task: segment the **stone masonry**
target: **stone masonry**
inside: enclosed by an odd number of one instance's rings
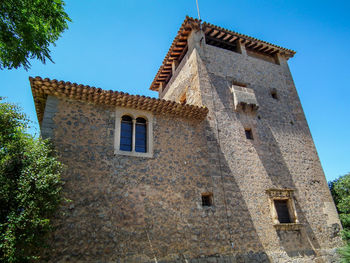
[[[185,96],[187,104],[207,107],[209,111],[204,120],[153,112],[153,157],[115,155],[115,127],[121,122],[116,117],[116,108],[110,105],[85,102],[78,99],[52,95],[47,96],[41,128],[42,137],[51,138],[66,168],[64,175],[64,195],[72,201],[64,205],[54,221],[57,228],[52,237],[51,249],[44,253],[44,258],[52,262],[215,262],[337,262],[336,248],[342,245],[339,233],[341,227],[336,211],[298,96],[287,62],[287,58],[280,54],[264,59],[264,54],[250,55],[251,51],[239,43],[238,52],[207,44],[204,29],[193,27],[188,37],[186,53],[173,71],[170,79],[159,91],[160,98],[178,102]],[[288,200],[289,214],[294,221],[287,224],[277,222],[274,204],[276,198]],[[254,100],[250,94],[245,102],[245,95],[235,100],[234,88],[237,84],[239,91],[254,92]],[[212,206],[202,206],[202,193],[211,193]],[[252,139],[246,139],[248,129],[252,134]],[[236,108],[237,101],[243,106]]]

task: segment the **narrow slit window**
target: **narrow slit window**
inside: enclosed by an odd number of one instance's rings
[[[212,206],[213,201],[212,194],[210,193],[203,193],[202,196],[202,206],[208,207]]]
[[[276,89],[272,89],[270,93],[272,98],[276,100],[278,100],[277,92]]]
[[[281,224],[286,223],[291,223],[291,220],[288,207],[287,200],[274,200],[275,208],[277,213],[278,219]]]
[[[132,140],[133,126],[132,119],[130,116],[124,115],[121,120],[121,127],[120,146],[120,150],[125,151],[132,151]]]
[[[252,131],[251,129],[245,129],[245,134],[247,139],[252,140],[253,140],[253,136]]]
[[[137,118],[136,121],[135,146],[135,151],[137,152],[141,152],[145,153],[147,150],[147,123],[145,119],[143,118]]]

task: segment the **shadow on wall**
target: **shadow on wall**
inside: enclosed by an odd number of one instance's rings
[[[266,122],[265,125],[260,125],[258,129],[264,129],[259,132],[264,134],[266,140],[260,141],[259,145],[253,144],[262,164],[272,183],[277,188],[285,188],[296,189],[296,187],[289,169],[284,159],[277,142],[273,134],[269,125]],[[298,216],[299,222],[303,224],[302,228],[300,230],[290,231],[277,231],[280,243],[290,257],[303,256],[309,256],[316,255],[315,249],[320,249],[320,246],[312,229],[306,217],[297,200],[294,197],[295,208]],[[268,155],[264,154],[267,152],[271,153]]]
[[[259,129],[265,129],[260,133],[264,133],[267,140],[261,141],[259,143],[253,142],[254,147],[263,166],[273,185],[277,188],[287,188],[296,189],[292,176],[280,150],[277,142],[269,126],[267,125],[259,125]],[[316,250],[320,248],[320,246],[312,229],[311,228],[307,219],[297,200],[294,200],[299,222],[303,223],[304,225],[301,230],[287,231],[277,231],[279,242],[289,257],[312,256],[316,255]],[[233,104],[230,100],[232,96],[230,93],[230,83],[225,78],[210,74],[210,79],[211,85],[215,93],[212,101],[218,101],[225,107],[220,110],[227,116],[232,116],[232,107],[228,106]],[[246,121],[239,119],[243,128],[245,127]],[[224,125],[226,121],[233,121],[229,119],[227,120],[223,119],[219,121]]]
[[[217,139],[217,131],[214,117],[209,116],[209,122],[206,120],[206,132],[205,132],[208,149],[208,158],[211,164],[208,168],[208,173],[211,175],[213,183],[213,189],[216,189],[216,208],[222,221],[217,220],[216,223],[221,223],[218,227],[224,227],[230,235],[230,243],[233,244],[232,250],[232,255],[229,262],[262,262],[266,263],[271,262],[264,250],[262,243],[256,230],[247,205],[240,188],[233,174]]]
[[[207,144],[209,165],[208,172],[212,179],[215,199],[216,199],[216,208],[218,212],[221,220],[213,223],[218,224],[218,227],[225,227],[230,235],[230,240],[233,244],[232,253],[233,262],[271,262],[265,251],[252,219],[251,215],[241,188],[238,184],[233,172],[226,158],[226,153],[224,153],[217,138],[220,133],[216,121],[216,115],[213,104],[216,98],[211,95],[211,90],[206,90],[201,92],[203,93],[203,103],[210,109],[207,118],[205,125],[205,133]],[[219,120],[224,124],[226,120]]]
[[[222,262],[252,262],[256,261],[266,263],[270,262],[263,248],[251,218],[249,211],[235,179],[231,176],[231,172],[219,147],[215,135],[216,131],[211,129],[209,123],[205,122],[202,125],[204,132],[202,142],[207,144],[199,154],[203,160],[209,160],[203,167],[203,173],[196,174],[197,170],[191,170],[195,173],[188,173],[184,176],[178,177],[184,167],[180,165],[162,167],[162,173],[172,175],[176,180],[164,177],[164,184],[169,186],[165,192],[151,181],[145,183],[155,191],[159,191],[156,196],[148,198],[144,203],[145,209],[145,220],[148,226],[148,233],[153,252],[156,258],[163,262],[185,262],[191,258],[196,262],[217,262],[217,258],[226,259]],[[182,161],[181,154],[187,146],[173,148],[174,140],[166,139],[167,134],[162,134],[162,140],[167,143],[161,145],[163,150],[157,157],[157,163],[163,163],[167,161],[164,152],[173,149],[173,161]],[[198,190],[203,188],[214,193],[214,206],[209,208],[196,207]],[[169,194],[177,196],[176,203],[170,203],[166,211],[159,204],[160,198],[165,204],[170,200]],[[196,187],[187,192],[183,192],[187,185]],[[232,196],[229,201],[225,204],[224,194]],[[193,168],[202,160],[193,159]],[[172,261],[168,259],[173,256],[177,258]],[[225,184],[225,192],[223,188],[223,180]],[[165,212],[167,213],[167,218],[163,217]],[[192,161],[189,157],[186,162]],[[234,247],[230,247],[233,241]],[[192,154],[191,159],[196,157]],[[229,211],[225,210],[229,207]]]

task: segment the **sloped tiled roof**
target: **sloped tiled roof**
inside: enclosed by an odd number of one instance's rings
[[[180,61],[182,57],[183,57],[187,50],[187,39],[193,28],[199,28],[200,20],[189,17],[187,17],[183,23],[178,31],[177,35],[173,41],[171,46],[163,61],[163,62],[157,73],[155,78],[151,85],[150,89],[155,91],[159,89],[161,82],[167,82],[171,76],[172,64],[173,61]]]
[[[42,122],[46,101],[48,95],[98,104],[117,106],[150,111],[155,113],[168,114],[186,118],[204,119],[208,111],[207,107],[201,107],[185,104],[185,105],[171,101],[143,96],[137,95],[130,95],[127,93],[109,90],[109,91],[98,88],[88,86],[75,83],[53,80],[47,78],[43,79],[40,77],[30,78],[29,79],[34,99],[37,116],[40,124]]]
[[[151,90],[158,91],[163,83],[163,87],[170,79],[172,75],[172,63],[174,62],[178,64],[184,56],[187,51],[187,40],[192,30],[202,29],[206,37],[220,42],[224,45],[231,45],[235,41],[239,41],[251,50],[268,55],[272,55],[278,52],[287,58],[294,57],[295,51],[278,46],[237,32],[219,27],[206,22],[201,22],[200,20],[190,17],[186,17],[178,32],[153,81],[150,87]]]

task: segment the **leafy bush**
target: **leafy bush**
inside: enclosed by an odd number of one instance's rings
[[[342,258],[341,259],[341,263],[349,263],[350,261],[350,246],[348,243],[345,247],[338,249],[338,251]]]
[[[338,211],[339,215],[343,228],[342,235],[343,239],[347,242],[347,245],[339,250],[340,255],[341,254],[343,263],[347,263],[350,262],[350,173],[349,173],[329,183],[329,187],[335,203]]]
[[[54,153],[49,144],[46,140],[36,139],[32,136],[26,133],[28,122],[24,114],[22,114],[17,106],[4,102],[0,97],[0,211],[0,262],[28,262],[39,258],[40,249],[45,246],[45,239],[52,227],[50,223],[50,218],[56,210],[62,200],[60,175],[62,171],[62,164],[54,157]]]

